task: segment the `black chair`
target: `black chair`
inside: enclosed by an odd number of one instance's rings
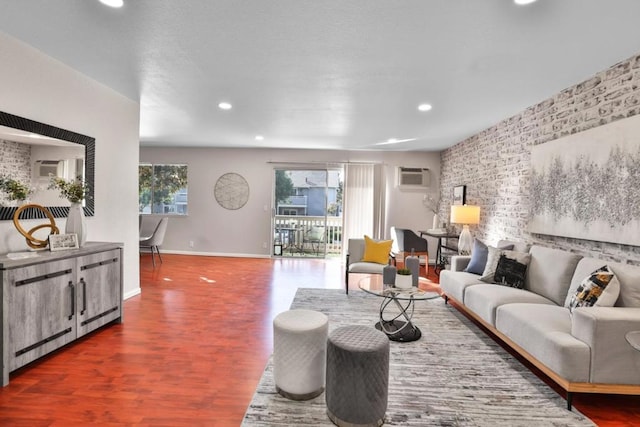
[[[392,251],[392,255],[397,262],[398,256],[403,265],[405,259],[411,252],[413,250],[415,256],[425,256],[425,265],[428,265],[428,241],[416,234],[413,230],[394,227],[391,227],[391,236],[393,240]]]

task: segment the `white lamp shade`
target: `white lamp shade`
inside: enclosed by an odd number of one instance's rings
[[[451,214],[450,219],[451,223],[467,225],[470,224],[479,224],[480,220],[480,206],[462,205],[452,205],[451,208]]]

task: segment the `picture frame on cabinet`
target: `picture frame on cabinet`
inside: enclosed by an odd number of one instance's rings
[[[75,249],[79,249],[77,234],[74,233],[70,234],[53,234],[49,236],[49,248],[51,252]]]

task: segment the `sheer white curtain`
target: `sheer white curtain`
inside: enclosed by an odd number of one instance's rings
[[[343,242],[346,242],[348,238],[360,238],[366,234],[377,239],[384,237],[385,224],[386,200],[384,165],[380,164],[347,164],[345,176],[344,211],[344,222],[345,226]]]

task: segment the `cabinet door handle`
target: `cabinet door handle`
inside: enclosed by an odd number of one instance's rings
[[[87,309],[87,284],[83,277],[82,279],[81,277],[80,282],[83,286],[83,308],[80,313],[81,315],[85,315],[84,314]]]
[[[75,312],[76,310],[75,303],[76,305],[76,297],[75,288],[74,284],[70,281],[69,284],[70,289],[71,287],[71,312],[68,318],[70,320],[72,320]]]

